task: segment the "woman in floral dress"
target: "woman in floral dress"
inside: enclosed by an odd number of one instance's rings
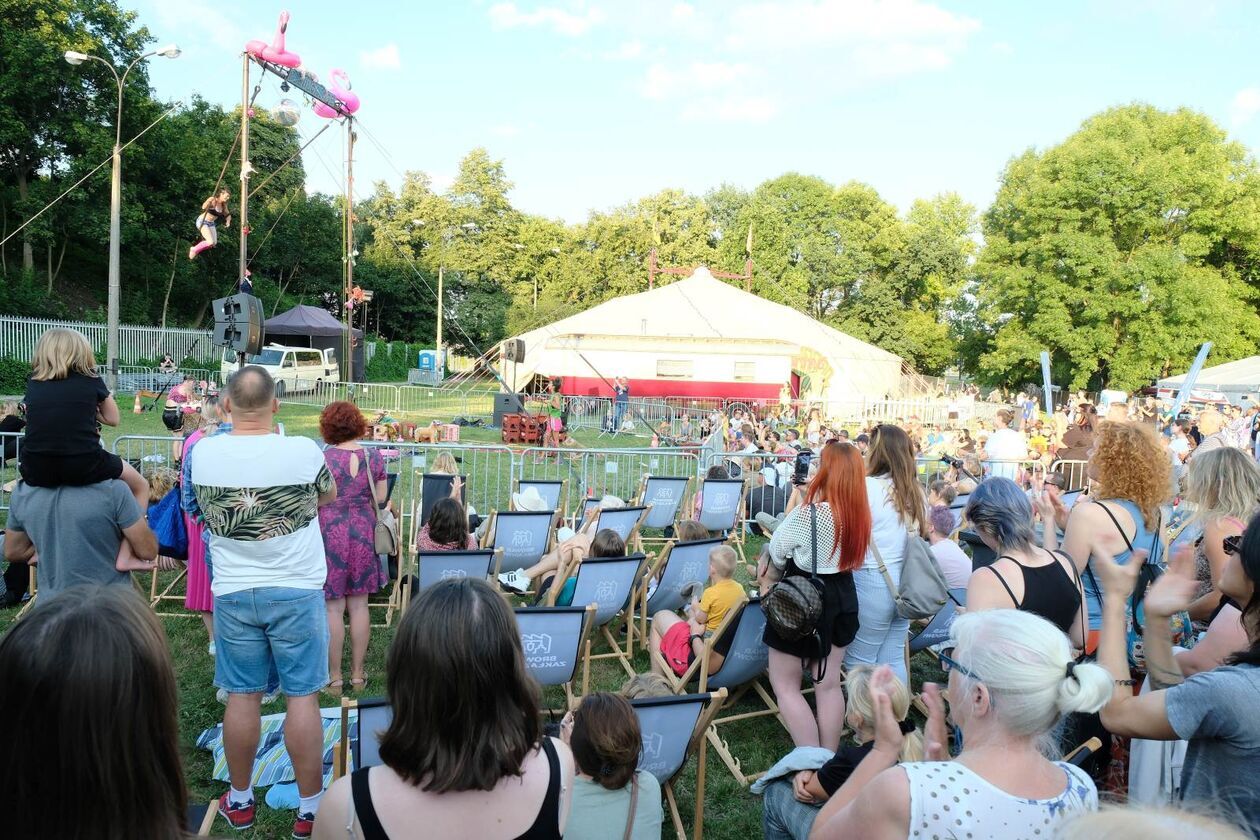
[[[375,497],[385,503],[387,488],[386,473],[383,460],[378,452],[360,446],[358,442],[367,432],[366,423],[359,409],[350,402],[338,401],[329,404],[320,415],[321,436],[329,446],[325,451],[325,459],[338,490],[336,502],[319,509],[319,514],[328,568],[325,592],[329,629],[329,688],[335,692],[341,689],[345,613],[349,612],[351,648],[351,688],[357,691],[364,689],[367,680],[364,668],[370,633],[368,596],[387,584],[387,576],[380,564],[374,547],[375,507],[370,480],[376,482]]]

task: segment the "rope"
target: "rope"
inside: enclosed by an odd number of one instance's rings
[[[251,198],[256,194],[273,178],[293,161],[312,143],[325,131],[333,124],[333,121],[329,121],[325,126],[291,156],[261,182],[258,186],[251,190],[248,197]]]
[[[280,213],[276,218],[266,233],[263,239],[258,245],[251,256],[247,260],[246,267],[253,263],[259,252],[268,240],[287,211],[295,199],[303,190],[300,188],[293,192]]]
[[[237,132],[217,180],[212,195],[217,195],[221,186],[232,157],[235,152],[241,137],[242,128],[239,126]],[[256,84],[247,107],[252,108],[253,104],[261,89],[261,84]]]
[[[0,246],[2,246],[19,233],[98,171],[111,162],[113,154],[103,161],[67,189],[57,197],[2,240],[0,240]],[[119,148],[119,154],[139,139],[151,129],[181,106],[181,102],[176,102],[153,122],[138,134],[129,140]]]

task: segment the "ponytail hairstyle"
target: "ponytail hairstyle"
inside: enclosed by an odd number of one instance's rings
[[[845,442],[832,442],[822,447],[818,472],[810,483],[805,495],[805,503],[825,502],[829,505],[833,519],[834,539],[831,553],[839,553],[839,572],[853,571],[863,565],[871,535],[872,519],[865,483],[862,456],[855,445]]]
[[[1035,536],[1032,524],[1032,507],[1026,495],[1013,480],[1003,477],[992,477],[984,480],[969,494],[965,512],[966,520],[977,530],[994,538],[1002,550],[1025,550],[1032,546]]]
[[[861,717],[868,727],[874,728],[876,712],[874,699],[870,691],[870,680],[876,669],[875,665],[860,665],[849,669],[846,673],[846,697],[849,710]],[[900,679],[893,677],[890,694],[892,712],[898,721],[903,723],[908,720],[911,698],[907,687]],[[915,727],[904,733],[899,762],[922,761],[924,753],[924,740],[919,728]]]
[[[578,769],[606,789],[615,791],[625,788],[635,775],[642,749],[642,738],[638,718],[628,700],[616,693],[598,692],[587,696],[573,714],[573,725],[569,741]]]
[[[892,480],[890,499],[902,522],[907,525],[916,527],[922,537],[927,535],[926,498],[917,476],[913,445],[906,431],[896,425],[880,424],[873,430],[867,457],[867,476],[886,476]]]
[[[992,711],[1004,729],[1013,736],[1037,737],[1050,731],[1062,716],[1074,712],[1092,713],[1101,709],[1112,696],[1113,687],[1111,674],[1098,664],[1074,662],[1068,637],[1050,622],[1031,613],[1010,609],[997,609],[963,614],[957,617],[950,631],[955,648],[952,657],[976,678],[957,670],[957,678],[974,683],[984,683],[993,698]]]

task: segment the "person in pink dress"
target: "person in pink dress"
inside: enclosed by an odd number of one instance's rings
[[[319,514],[327,561],[327,579],[324,587],[329,627],[329,689],[335,692],[342,688],[341,668],[345,635],[345,614],[349,613],[351,652],[351,688],[356,691],[363,690],[367,681],[364,666],[370,635],[368,596],[388,584],[388,578],[379,561],[374,544],[376,518],[374,497],[385,505],[388,491],[384,461],[379,452],[360,446],[359,441],[367,434],[367,424],[357,406],[347,401],[337,401],[326,406],[320,416],[320,435],[329,446],[325,451],[325,461],[338,489],[336,501],[319,509]]]
[[[210,642],[208,648],[211,655],[215,654],[213,627],[213,600],[210,583],[209,560],[203,525],[187,511],[191,509],[190,498],[193,492],[189,475],[190,453],[197,442],[204,438],[227,430],[231,424],[222,424],[222,412],[217,398],[208,398],[201,407],[201,426],[189,434],[183,442],[183,458],[181,470],[181,496],[188,539],[188,547],[185,608],[200,615],[206,628]]]

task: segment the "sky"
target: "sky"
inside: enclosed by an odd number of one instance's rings
[[[288,5],[232,0],[122,0],[161,43],[176,42],[184,51],[178,60],[151,59],[151,84],[162,99],[187,101],[194,93],[228,108],[240,103],[240,52],[248,39],[272,40],[281,8],[291,11],[286,47],[325,81],[333,67],[345,70],[362,102],[355,162],[356,196],[365,197],[380,179],[397,189],[405,170],[425,170],[439,189],[449,185],[464,154],[480,145],[506,164],[514,207],[572,223],[670,187],[701,194],[726,182],[747,189],[791,170],[837,182],[864,181],[904,212],[917,199],[953,190],[982,210],[991,202],[1007,160],[1029,147],[1046,148],[1069,136],[1090,114],[1137,100],[1168,109],[1185,106],[1207,113],[1235,138],[1253,148],[1260,143],[1260,64],[1254,60],[1260,3],[1243,0],[972,0],[722,0],[715,2],[664,0],[289,0]],[[315,142],[306,158],[309,189],[339,193],[343,141],[331,130]],[[256,104],[271,108],[287,95],[269,78]],[[298,129],[309,138],[326,122],[305,108]]]

